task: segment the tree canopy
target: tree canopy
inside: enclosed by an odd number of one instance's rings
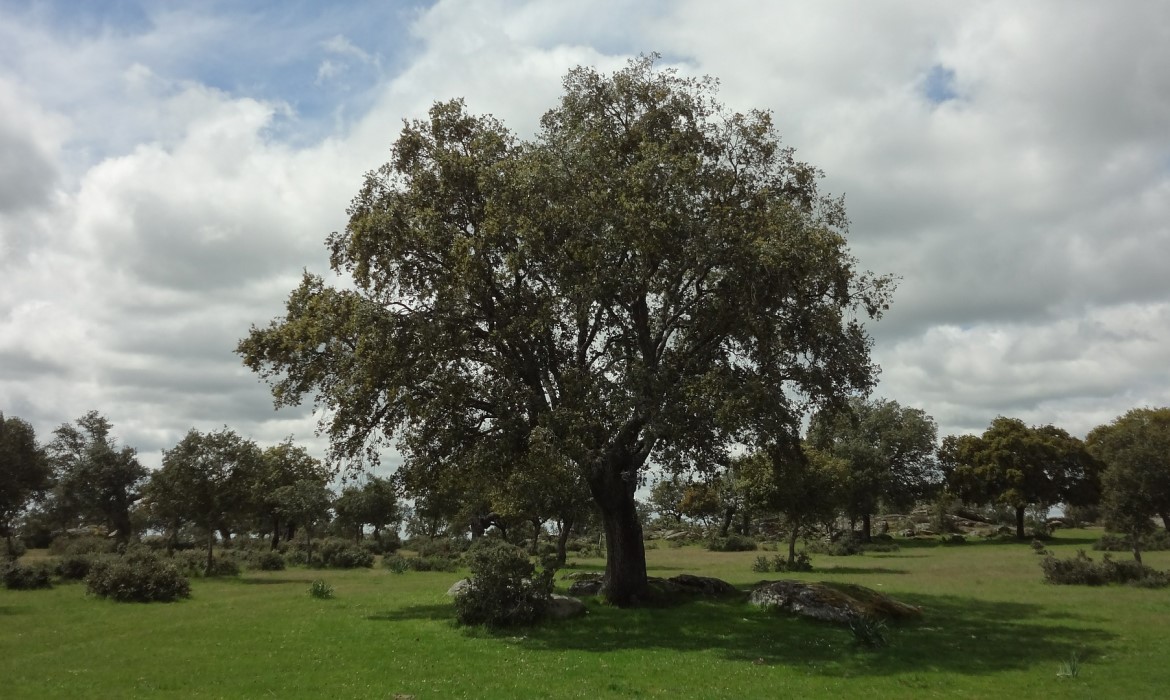
[[[12,539],[13,531],[13,521],[26,507],[32,498],[48,489],[51,484],[52,473],[43,448],[37,444],[34,428],[27,422],[15,417],[6,417],[0,411],[0,533],[6,538],[6,551],[11,555],[16,554]]]
[[[995,418],[982,435],[947,436],[939,451],[950,488],[965,500],[976,503],[996,502],[1016,509],[1016,537],[1025,538],[1025,510],[1028,505],[1082,504],[1096,501],[1099,493],[1100,463],[1090,455],[1082,441],[1051,425],[1029,427],[1022,420],[1002,417]]]
[[[1141,538],[1153,530],[1152,518],[1161,517],[1164,526],[1170,531],[1170,408],[1139,408],[1130,411],[1108,424],[1097,427],[1087,435],[1086,444],[1090,452],[1105,464],[1106,469],[1102,478],[1102,506],[1106,524],[1111,529],[1131,536],[1135,556],[1140,562]]]
[[[921,409],[903,407],[891,399],[865,400],[858,398],[850,401],[847,410],[831,409],[817,413],[811,420],[808,434],[811,445],[849,464],[848,478],[843,485],[843,505],[849,516],[862,519],[864,540],[871,538],[871,517],[881,505],[899,509],[910,507],[938,480],[936,472],[937,429],[934,420]]]
[[[644,551],[634,497],[644,469],[655,462],[666,469],[723,469],[733,445],[797,432],[803,413],[872,386],[875,372],[863,323],[886,309],[891,280],[859,273],[846,245],[847,220],[842,202],[817,193],[817,171],[781,146],[767,112],[732,113],[716,101],[714,80],[685,78],[645,56],[610,76],[582,67],[568,72],[561,101],[544,115],[536,138],[521,141],[492,117],[473,116],[459,100],[435,104],[428,118],[404,125],[388,163],[370,174],[350,206],[348,227],[328,238],[332,269],[346,280],[336,287],[309,273],[288,299],[286,313],[266,327],[254,327],[238,348],[246,365],[269,379],[278,406],[312,397],[323,410],[334,461],[361,461],[394,443],[405,458],[399,474],[409,493],[424,496],[431,486],[505,477],[513,468],[543,469],[530,455],[534,435],[581,475],[602,515],[607,544],[606,597],[618,604],[634,604],[647,593]]]

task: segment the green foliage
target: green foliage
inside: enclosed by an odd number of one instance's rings
[[[374,556],[370,551],[351,541],[338,538],[328,538],[319,543],[320,562],[327,568],[349,569],[354,568],[368,568],[373,566]]]
[[[50,545],[49,550],[51,554],[62,555],[97,555],[113,553],[117,550],[117,544],[111,538],[87,535],[80,536],[65,536],[54,539]]]
[[[754,572],[763,573],[774,572],[779,573],[812,571],[811,559],[806,551],[798,551],[795,556],[793,562],[789,563],[787,557],[780,555],[775,555],[769,559],[765,556],[758,556],[752,566]]]
[[[332,599],[335,595],[335,591],[334,587],[325,581],[320,579],[316,579],[311,584],[309,590],[310,597],[317,599]]]
[[[28,422],[15,417],[6,417],[0,411],[0,537],[4,537],[9,545],[8,556],[15,559],[20,555],[15,551],[14,521],[34,497],[44,492],[51,486],[52,471],[44,451],[37,443],[34,430]]]
[[[627,603],[645,594],[646,576],[631,481],[649,464],[724,464],[743,431],[795,430],[807,402],[835,401],[876,381],[864,319],[878,317],[887,308],[893,280],[860,273],[846,246],[847,219],[842,202],[817,192],[818,172],[781,146],[768,112],[731,113],[715,100],[715,80],[683,77],[643,56],[610,76],[582,66],[566,75],[562,100],[544,115],[538,136],[523,142],[494,118],[470,115],[461,100],[435,104],[426,119],[405,123],[387,164],[369,173],[350,206],[347,228],[329,237],[330,264],[340,283],[307,272],[278,320],[251,331],[238,347],[246,365],[269,380],[278,405],[295,405],[310,396],[323,410],[334,455],[360,461],[393,442],[406,458],[396,473],[410,496],[479,493],[496,482],[537,484],[547,464],[543,441],[594,495],[607,525],[632,544],[613,551],[606,595]]]
[[[807,544],[807,550],[812,553],[833,556],[850,556],[862,554],[864,549],[859,537],[851,533],[846,533],[834,540],[820,540],[812,541]]]
[[[455,598],[456,615],[460,623],[467,625],[485,625],[493,627],[507,627],[531,624],[542,618],[547,610],[553,586],[553,569],[547,569],[537,572],[527,555],[519,548],[500,541],[484,541],[468,551],[467,558],[471,572],[470,585]]]
[[[1061,679],[1074,679],[1079,677],[1080,667],[1080,661],[1076,652],[1073,652],[1067,661],[1061,662],[1056,675]]]
[[[96,558],[102,556],[95,554],[66,554],[57,558],[53,565],[55,574],[65,580],[83,580],[88,574]]]
[[[10,590],[23,590],[52,588],[52,572],[49,566],[45,564],[21,564],[14,561],[6,564],[0,564],[0,577],[3,581],[6,588]]]
[[[286,569],[286,561],[284,556],[278,551],[270,551],[260,554],[256,559],[256,565],[260,570],[267,571],[278,571]]]
[[[849,627],[856,645],[862,647],[873,649],[884,647],[888,645],[888,627],[885,621],[879,618],[874,618],[866,616],[856,616],[850,620]]]
[[[1108,466],[1102,479],[1101,513],[1106,527],[1112,531],[1127,534],[1133,543],[1144,544],[1143,539],[1155,530],[1150,518],[1161,516],[1165,520],[1170,514],[1170,408],[1143,408],[1132,410],[1109,424],[1097,427],[1089,433],[1086,440],[1089,450]],[[1135,549],[1135,556],[1140,556],[1140,549]]]
[[[1103,551],[1130,551],[1134,549],[1132,536],[1123,534],[1105,533],[1093,545],[1093,549]],[[1161,551],[1170,550],[1170,532],[1158,529],[1140,537],[1140,549],[1144,551]]]
[[[1054,584],[1100,586],[1114,583],[1135,585],[1141,587],[1160,588],[1170,585],[1170,574],[1156,570],[1133,560],[1114,561],[1109,554],[1105,554],[1101,563],[1096,563],[1082,550],[1078,550],[1077,555],[1069,559],[1059,559],[1051,555],[1045,556],[1041,563],[1044,574],[1045,582]]]
[[[46,449],[57,478],[52,499],[58,518],[65,522],[75,522],[79,519],[89,525],[104,527],[122,544],[128,542],[136,529],[131,517],[131,509],[138,500],[149,471],[137,461],[136,450],[128,446],[121,446],[112,435],[112,424],[96,411],[91,411],[72,423],[64,424],[54,431],[54,438]]]
[[[168,602],[190,597],[189,581],[174,564],[144,550],[140,550],[118,557],[103,558],[94,561],[85,580],[88,593],[120,602]]]
[[[725,538],[714,538],[707,543],[707,549],[711,551],[724,552],[733,552],[754,551],[758,549],[758,543],[753,539],[745,536],[733,534]]]
[[[384,556],[382,560],[382,566],[393,573],[402,574],[409,570],[410,566],[407,558],[397,554],[390,554]]]
[[[429,571],[452,572],[456,571],[460,565],[459,559],[454,557],[438,555],[432,556],[418,556],[406,558],[405,559],[409,568],[416,571]]]

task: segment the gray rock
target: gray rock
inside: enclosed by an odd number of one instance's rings
[[[807,617],[837,623],[846,623],[859,618],[879,618],[900,619],[920,616],[921,612],[919,608],[905,604],[871,589],[853,584],[834,584],[788,580],[763,582],[750,592],[749,601],[753,605],[781,610]]]
[[[699,595],[718,597],[740,595],[740,591],[730,584],[717,578],[700,576],[688,574],[681,574],[666,580],[677,590],[681,592]]]
[[[552,594],[547,612],[549,618],[556,620],[568,619],[584,615],[587,611],[584,603],[576,598],[571,597],[558,594]]]
[[[447,594],[449,596],[455,597],[462,594],[471,587],[471,582],[469,578],[464,578],[457,581],[448,589]]]
[[[581,578],[573,582],[568,589],[568,593],[573,596],[587,596],[599,594],[602,588],[603,580],[601,575],[597,575],[596,578]]]

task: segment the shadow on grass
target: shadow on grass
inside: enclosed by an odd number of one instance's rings
[[[0,606],[0,616],[10,616],[14,615],[27,614],[31,609],[27,607],[15,606]]]
[[[1112,633],[1089,627],[1091,618],[1049,610],[1036,604],[987,601],[956,596],[904,595],[898,598],[924,609],[921,620],[890,626],[888,647],[876,649],[858,649],[848,628],[761,610],[739,601],[696,601],[672,607],[623,610],[590,600],[587,617],[523,629],[523,637],[516,637],[516,630],[488,631],[474,627],[467,634],[494,636],[536,651],[601,653],[628,650],[687,652],[714,651],[729,660],[800,667],[810,673],[838,676],[842,674],[885,676],[934,670],[965,674],[989,674],[1066,661],[1074,652],[1082,661],[1102,655],[1102,647],[1117,637]],[[409,606],[366,616],[371,621],[429,620],[454,624],[454,608],[448,604]],[[1071,621],[1076,627],[1059,622]]]
[[[528,630],[522,644],[535,649],[599,652],[627,649],[658,649],[682,652],[714,650],[729,659],[806,667],[811,672],[834,675],[846,670],[856,674],[889,675],[933,669],[970,674],[992,673],[1067,660],[1074,651],[1081,660],[1099,655],[1101,646],[1116,636],[1098,629],[1075,629],[1053,622],[1056,618],[1039,605],[983,601],[970,598],[916,595],[900,598],[923,608],[923,619],[891,628],[889,647],[863,651],[856,648],[848,628],[758,610],[744,603],[700,601],[668,609],[621,610],[592,604],[587,618]]]
[[[267,585],[290,584],[311,584],[317,577],[285,577],[261,578],[241,577],[235,580],[239,583],[249,585]]]
[[[840,566],[832,566],[828,567],[814,567],[814,573],[839,574],[905,574],[910,573],[906,570],[881,567],[862,567]]]

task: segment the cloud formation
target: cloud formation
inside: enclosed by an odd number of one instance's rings
[[[303,269],[326,273],[325,235],[345,225],[345,208],[366,171],[385,161],[402,119],[421,116],[433,101],[462,95],[473,111],[495,114],[523,137],[556,100],[565,71],[581,63],[612,71],[638,52],[657,51],[682,72],[720,77],[723,98],[733,109],[770,108],[787,143],[825,172],[824,189],[845,195],[852,222],[850,241],[861,267],[902,276],[892,310],[874,329],[874,356],[885,369],[876,394],[922,408],[938,418],[942,433],[981,430],[1000,413],[1081,433],[1138,405],[1170,405],[1170,275],[1170,71],[1170,8],[1155,0],[1114,7],[1092,2],[982,3],[602,2],[443,0],[430,5],[353,4],[327,11],[297,3],[240,9],[234,4],[119,3],[117,12],[71,15],[72,3],[31,4],[0,16],[0,398],[0,410],[32,421],[41,434],[96,407],[152,464],[190,428],[213,429],[226,424],[265,443],[293,435],[320,450],[309,409],[273,411],[267,389],[241,366],[232,349],[250,326],[276,317]]]

